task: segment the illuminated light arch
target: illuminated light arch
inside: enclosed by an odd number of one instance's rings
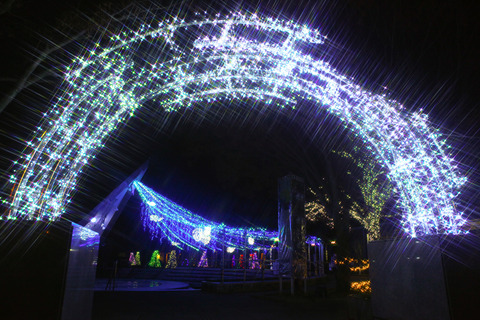
[[[455,207],[455,197],[466,179],[458,173],[454,161],[446,152],[447,147],[438,131],[430,126],[426,114],[406,112],[401,105],[382,96],[368,92],[353,81],[337,72],[324,61],[315,58],[302,51],[318,49],[324,42],[324,37],[317,31],[289,21],[236,13],[224,17],[208,18],[197,15],[195,21],[186,21],[176,18],[159,22],[156,27],[146,26],[113,37],[110,46],[103,47],[98,44],[75,61],[66,69],[64,89],[26,150],[17,170],[11,177],[12,189],[9,218],[46,219],[57,220],[65,211],[77,184],[79,174],[101,148],[110,134],[135,113],[145,101],[154,100],[168,112],[191,106],[198,102],[210,102],[225,99],[255,99],[276,107],[293,106],[300,100],[310,100],[314,108],[323,109],[337,116],[371,148],[381,165],[387,169],[389,179],[395,183],[403,216],[403,229],[412,236],[439,233],[460,233],[464,220]]]

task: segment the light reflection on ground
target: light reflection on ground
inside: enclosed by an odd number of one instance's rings
[[[114,285],[112,280],[106,279],[96,279],[95,284],[94,290],[97,291],[163,291],[191,290],[197,290],[192,288],[191,288],[189,284],[184,282],[169,281],[159,280],[135,279],[116,279]]]

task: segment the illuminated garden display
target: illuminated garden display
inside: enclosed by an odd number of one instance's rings
[[[221,223],[217,223],[203,218],[178,205],[135,180],[134,185],[140,196],[143,202],[142,215],[143,224],[153,237],[166,238],[172,244],[181,247],[188,247],[197,250],[203,249],[218,250],[226,248],[228,252],[237,248],[244,249],[269,248],[276,239],[279,233],[273,231],[269,231],[259,228],[235,228],[227,226]]]
[[[402,105],[383,96],[366,91],[353,80],[342,75],[320,58],[315,58],[308,52],[316,52],[315,57],[319,57],[325,48],[324,36],[317,31],[294,22],[251,14],[233,13],[227,16],[208,17],[198,14],[185,20],[175,17],[155,20],[154,16],[142,26],[134,30],[126,28],[111,38],[108,45],[97,43],[66,68],[64,81],[49,112],[45,114],[32,140],[27,143],[23,156],[15,163],[16,169],[10,176],[11,189],[8,219],[22,218],[44,220],[57,220],[64,214],[79,182],[80,173],[104,147],[109,136],[139,112],[142,105],[148,101],[169,112],[215,102],[256,100],[277,109],[288,107],[293,108],[304,100],[319,110],[325,110],[337,116],[353,134],[357,135],[365,142],[366,152],[373,153],[395,186],[403,216],[403,230],[412,236],[441,233],[461,233],[464,220],[455,207],[455,199],[466,180],[458,171],[441,135],[429,122],[425,114],[406,111]],[[224,230],[225,226],[206,223],[200,228],[175,232],[184,244],[214,249],[218,247],[212,236]],[[147,207],[146,225],[162,225],[166,231],[177,218],[172,216],[164,217],[156,211],[166,202],[138,183],[136,187],[158,207]],[[240,245],[232,235],[231,246],[236,247]],[[189,219],[190,215],[183,211],[182,217]],[[190,228],[197,228],[189,221]]]

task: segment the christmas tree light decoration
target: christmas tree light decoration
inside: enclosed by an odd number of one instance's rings
[[[130,252],[129,261],[129,262],[131,266],[135,266],[136,264],[135,256],[133,252]]]
[[[141,261],[140,252],[136,252],[135,257],[135,265],[139,266],[141,265]]]
[[[213,19],[197,14],[190,18],[171,17],[160,21],[155,25],[144,25],[135,30],[126,27],[105,46],[98,43],[77,58],[66,68],[64,83],[53,100],[54,104],[44,116],[32,140],[27,142],[24,154],[16,163],[10,179],[12,189],[7,219],[56,220],[64,214],[78,184],[82,171],[105,145],[109,136],[124,124],[147,102],[156,102],[159,108],[172,112],[200,104],[237,100],[242,101],[253,100],[260,101],[273,108],[293,107],[301,101],[308,100],[315,109],[327,111],[336,116],[352,131],[361,138],[387,172],[388,177],[396,186],[405,232],[413,236],[438,233],[460,233],[465,220],[455,207],[455,199],[466,180],[459,172],[452,156],[448,154],[444,139],[421,112],[408,112],[398,103],[383,96],[366,91],[353,80],[336,71],[326,62],[308,54],[313,51],[317,57],[328,51],[323,35],[307,26],[284,20],[239,12],[224,16],[216,15]]]
[[[223,250],[224,247],[243,250],[245,247],[245,239],[247,239],[248,248],[252,250],[255,243],[263,243],[265,247],[269,247],[278,235],[277,231],[268,231],[263,228],[237,228],[231,227],[205,219],[180,206],[146,186],[138,181],[134,181],[133,186],[137,191],[142,201],[142,218],[144,227],[150,232],[152,239],[156,237],[166,237],[172,244],[175,243],[179,248],[188,247],[197,250],[202,250],[206,249],[215,250]]]
[[[227,251],[226,249],[227,253],[232,253],[236,250],[235,249],[234,247],[227,247]]]
[[[208,263],[207,252],[205,251],[204,250],[201,256],[200,260],[198,264],[198,267],[208,267]]]
[[[148,266],[152,267],[157,268],[161,267],[160,255],[159,250],[156,250],[152,253],[150,261],[148,264]]]
[[[166,264],[165,268],[176,268],[177,266],[176,251],[174,250],[173,249],[170,253],[167,264]]]

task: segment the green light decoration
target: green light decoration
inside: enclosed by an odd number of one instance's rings
[[[156,250],[152,253],[150,261],[148,264],[148,266],[155,268],[160,268],[161,266],[160,255],[159,250]]]
[[[364,155],[363,157],[354,157],[352,154],[345,151],[338,152],[334,151],[338,155],[343,158],[349,159],[355,165],[359,168],[362,174],[356,181],[361,193],[364,205],[360,205],[357,201],[353,201],[350,195],[345,196],[352,201],[349,211],[350,216],[359,222],[367,230],[367,241],[379,240],[380,236],[380,220],[386,203],[391,197],[394,191],[394,186],[385,178],[386,172],[378,168],[376,162],[370,157]],[[358,155],[359,151],[355,146],[354,150]],[[349,171],[347,174],[351,174]]]
[[[175,250],[172,250],[169,255],[167,264],[166,264],[165,268],[172,268],[172,269],[177,267],[177,263],[176,252]]]

